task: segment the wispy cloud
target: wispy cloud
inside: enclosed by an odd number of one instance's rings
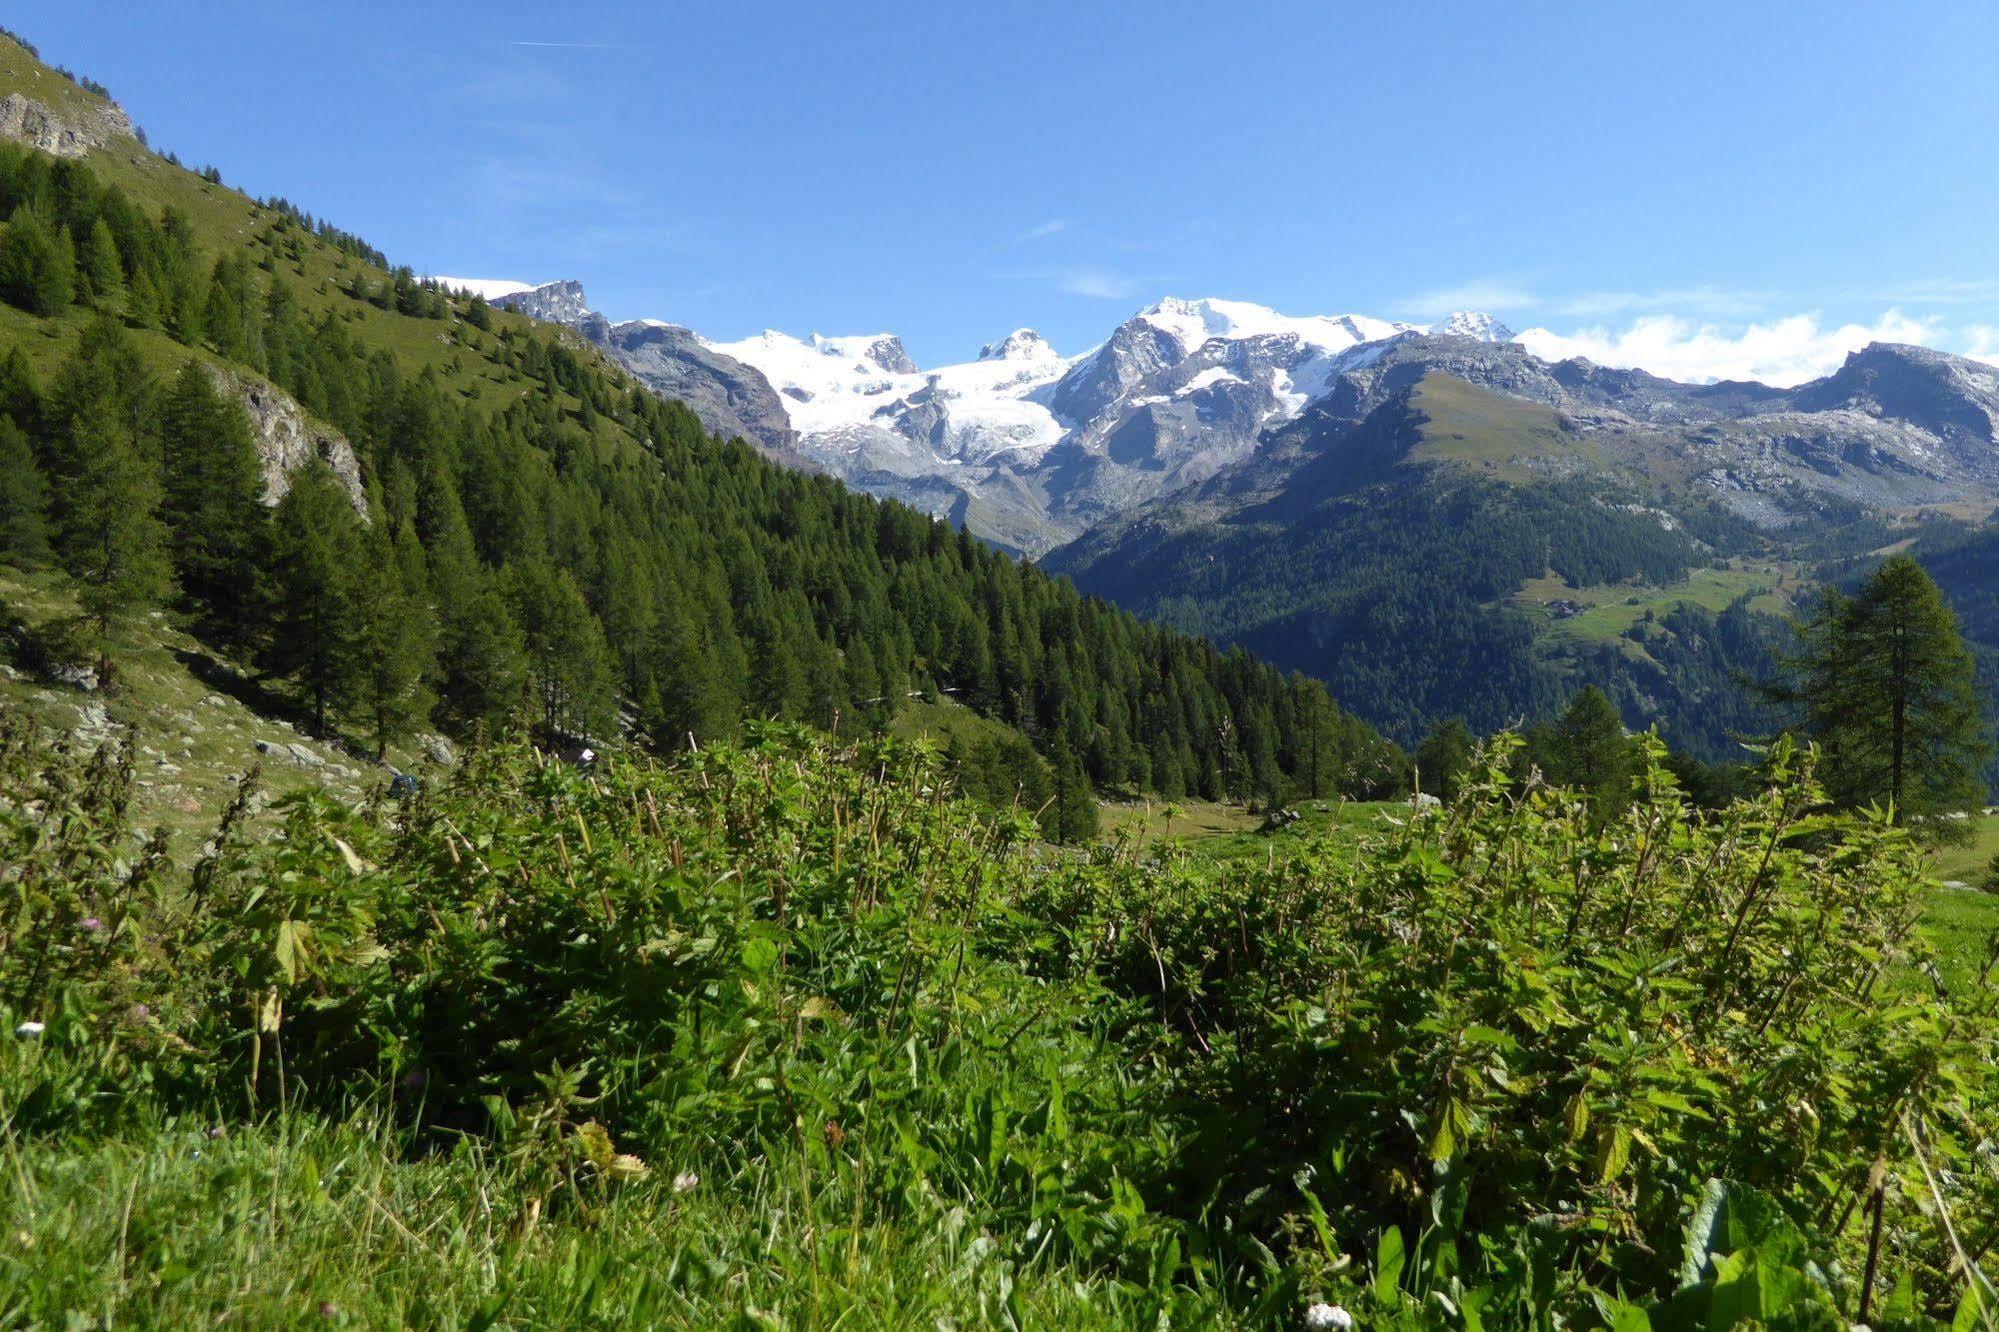
[[[1070,271],[1056,276],[1056,284],[1059,289],[1071,295],[1110,300],[1130,300],[1142,290],[1139,279],[1100,270],[1086,269]]]
[[[1879,298],[1899,304],[1916,305],[1999,304],[1999,279],[1975,278],[1965,279],[1916,279],[1897,285],[1877,294]]]
[[[1071,224],[1067,218],[1055,217],[1027,229],[1016,238],[1021,242],[1029,242],[1048,238],[1068,230]]]
[[[1518,280],[1504,277],[1487,277],[1419,293],[1400,302],[1399,308],[1419,317],[1436,317],[1464,310],[1500,312],[1538,306],[1542,303],[1531,289]]]
[[[1749,316],[1765,311],[1776,298],[1774,293],[1701,285],[1690,287],[1661,289],[1643,292],[1623,291],[1587,292],[1558,301],[1553,308],[1563,315],[1586,318],[1638,312],[1663,311],[1721,316]]]
[[[1945,331],[1935,318],[1914,317],[1892,308],[1871,323],[1823,324],[1817,313],[1802,313],[1731,328],[1668,314],[1644,315],[1619,330],[1600,325],[1565,334],[1538,327],[1521,332],[1517,338],[1532,353],[1550,361],[1580,356],[1605,365],[1636,368],[1681,381],[1754,380],[1778,386],[1794,385],[1833,371],[1848,353],[1874,341],[1915,342],[1937,346]],[[1999,336],[1994,337],[1991,349],[1999,355]]]

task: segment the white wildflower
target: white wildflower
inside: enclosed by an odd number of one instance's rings
[[[30,1020],[19,1023],[14,1030],[14,1034],[19,1037],[39,1037],[45,1030],[45,1024],[39,1021]]]
[[[1351,1332],[1355,1325],[1355,1318],[1342,1307],[1321,1302],[1311,1305],[1305,1312],[1304,1325],[1308,1332]]]
[[[675,1175],[671,1185],[674,1193],[685,1193],[696,1187],[699,1182],[699,1176],[692,1172],[683,1171]]]

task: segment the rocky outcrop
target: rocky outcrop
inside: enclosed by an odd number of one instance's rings
[[[766,377],[752,367],[706,347],[691,330],[654,321],[637,321],[612,325],[595,315],[576,325],[589,340],[600,346],[656,394],[683,402],[711,432],[725,438],[740,437],[791,466],[810,466],[796,451],[797,439],[780,399]]]
[[[588,306],[583,287],[578,281],[566,280],[544,284],[525,291],[511,293],[493,298],[492,304],[514,310],[531,318],[580,328],[583,321],[595,317]]]
[[[654,320],[614,323],[590,308],[581,283],[565,279],[495,297],[491,302],[535,319],[571,327],[600,348],[657,395],[684,403],[710,432],[724,438],[740,437],[784,465],[817,472],[820,468],[797,450],[798,439],[784,406],[769,380],[757,369],[710,348],[690,330]],[[887,338],[881,356],[907,360],[899,342]]]
[[[325,462],[364,522],[369,521],[367,499],[358,460],[350,444],[339,433],[312,420],[294,399],[266,382],[213,365],[209,369],[220,391],[237,399],[246,409],[265,479],[264,503],[275,508],[290,490],[292,476],[315,459]]]
[[[58,112],[42,102],[16,91],[0,99],[0,138],[22,143],[60,157],[79,158],[115,139],[134,136],[130,120],[117,104],[107,103]]]

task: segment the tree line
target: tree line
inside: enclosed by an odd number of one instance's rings
[[[82,313],[86,325],[68,358],[43,384],[16,347],[0,367],[0,505],[9,560],[57,562],[77,577],[102,645],[132,611],[168,604],[205,638],[290,692],[318,730],[360,732],[378,751],[425,726],[467,736],[526,711],[544,733],[578,738],[626,731],[664,748],[732,734],[746,718],[771,716],[851,729],[880,727],[910,694],[952,698],[1023,733],[1062,785],[1244,799],[1384,790],[1396,777],[1395,752],[1308,679],[1135,619],[924,515],[773,466],[739,441],[714,441],[685,407],[656,398],[559,336],[395,275],[346,283],[346,297],[445,320],[456,358],[483,360],[495,387],[451,388],[431,365],[411,373],[340,304],[310,316],[292,283],[316,237],[287,210],[261,210],[254,238],[208,260],[193,224],[170,209],[156,217],[77,163],[0,151],[0,297],[37,316]],[[237,396],[210,368],[220,362],[267,377],[352,442],[367,500],[359,512],[322,464],[295,474],[281,503],[267,509],[256,442]],[[169,373],[158,373],[153,331],[186,350]]]

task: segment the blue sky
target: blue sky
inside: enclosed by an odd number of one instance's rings
[[[62,0],[0,7],[45,56],[106,82],[159,144],[257,194],[285,194],[425,272],[538,280],[575,276],[613,317],[659,316],[725,339],[760,331],[899,332],[920,363],[954,361],[1022,323],[1075,352],[1160,294],[1233,296],[1294,313],[1360,312],[1415,321],[1464,306],[1551,331],[1549,346],[1684,374],[1798,370],[1876,332],[1999,356],[1999,7],[1989,3],[1765,5],[1479,4],[883,4],[163,3]]]

